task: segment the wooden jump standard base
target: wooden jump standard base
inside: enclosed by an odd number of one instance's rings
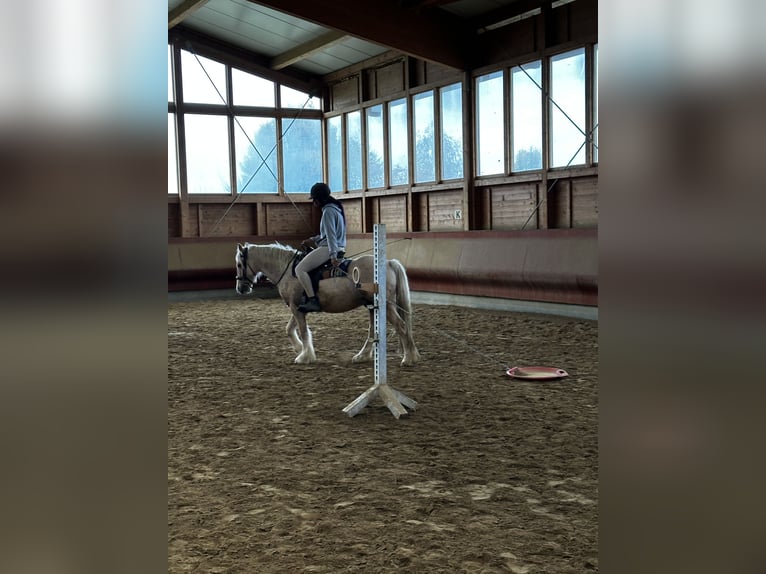
[[[375,384],[363,393],[351,403],[342,410],[352,418],[367,406],[369,402],[379,396],[397,420],[402,415],[409,414],[404,405],[415,411],[418,403],[387,384]]]

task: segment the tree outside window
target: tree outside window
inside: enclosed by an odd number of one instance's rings
[[[384,139],[383,106],[379,104],[366,109],[365,113],[367,134],[367,170],[368,188],[380,188],[385,186],[384,156]]]
[[[542,119],[542,66],[540,60],[519,66],[513,67],[511,71],[512,170],[513,172],[542,169],[542,140],[543,136]]]
[[[409,183],[409,176],[408,157],[409,143],[407,131],[407,99],[400,99],[388,103],[389,115],[389,130],[390,180],[391,186],[400,185],[404,185]]]
[[[347,190],[362,190],[362,152],[361,129],[361,111],[355,111],[347,114],[346,118],[347,124],[347,156],[346,160],[347,182]]]
[[[463,115],[462,84],[458,83],[440,89],[441,149],[441,179],[458,179],[463,177]]]
[[[434,94],[432,90],[413,96],[413,128],[415,139],[415,182],[419,183],[435,181],[435,144],[434,121]]]
[[[327,120],[327,138],[328,176],[328,184],[333,191],[341,191],[344,189],[343,180],[343,150],[342,143],[343,139],[342,128],[342,115],[332,117]]]

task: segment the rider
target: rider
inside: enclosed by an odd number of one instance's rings
[[[300,306],[299,310],[305,313],[322,310],[308,273],[330,259],[333,266],[337,267],[344,259],[346,243],[346,219],[342,204],[336,199],[331,196],[331,190],[327,184],[320,182],[313,185],[310,192],[313,203],[322,209],[320,224],[320,234],[311,238],[317,244],[317,248],[307,254],[295,267],[296,276],[305,290],[307,298],[306,303]]]

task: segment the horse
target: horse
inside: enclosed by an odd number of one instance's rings
[[[302,286],[294,274],[293,268],[303,252],[276,242],[268,245],[246,243],[237,245],[235,261],[237,271],[236,292],[241,295],[247,295],[251,293],[256,282],[264,276],[276,287],[280,297],[289,308],[292,314],[286,326],[286,332],[294,351],[298,353],[294,360],[295,364],[308,364],[317,362],[312,333],[306,321],[306,314],[299,309],[305,294]],[[352,359],[353,364],[374,359],[374,321],[373,294],[361,287],[371,285],[374,279],[374,258],[371,254],[350,258],[345,273],[335,270],[334,277],[325,278],[319,281],[317,293],[323,313],[343,313],[365,305],[369,311],[369,329],[367,338],[362,348]],[[402,357],[401,365],[408,366],[416,364],[420,357],[413,335],[412,310],[408,278],[404,266],[397,259],[388,259],[386,269],[386,317],[397,333]]]

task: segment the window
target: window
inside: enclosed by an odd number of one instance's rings
[[[599,122],[598,110],[598,44],[594,44],[593,85],[593,130],[592,134],[593,138],[593,162],[598,164],[598,120]]]
[[[277,193],[276,119],[270,118],[237,116],[235,124],[236,176],[237,186],[237,193]]]
[[[458,83],[440,89],[441,153],[441,179],[455,179],[463,177],[463,116],[462,85]]]
[[[320,110],[320,99],[316,97],[311,97],[306,93],[284,86],[280,86],[280,103],[281,107],[286,108],[313,109]]]
[[[385,186],[384,143],[383,105],[377,105],[366,109],[365,113],[367,134],[367,172],[368,188],[380,188]]]
[[[282,139],[283,155],[283,182],[285,192],[295,192],[308,193],[313,184],[323,180],[322,173],[322,149],[321,122],[317,119],[282,119],[283,131]]]
[[[314,183],[323,180],[323,156],[321,99],[295,89],[179,48],[171,44],[168,48],[168,107],[169,193],[178,193],[179,182],[187,183],[189,194],[211,194],[307,192]],[[335,156],[329,156],[334,174],[343,174],[341,139],[336,139]],[[178,52],[181,64],[180,84],[174,85],[173,63]],[[178,139],[184,140],[186,149],[175,150],[170,146]],[[185,157],[185,173],[180,173],[177,157]],[[176,123],[182,123],[184,132],[175,134]],[[340,117],[333,137],[340,138]],[[180,103],[172,101],[173,95],[179,95]],[[172,121],[183,117],[183,122]]]
[[[432,90],[413,96],[413,129],[415,142],[414,149],[415,173],[414,181],[418,183],[435,181],[435,144],[434,121],[434,94]]]
[[[362,152],[361,129],[361,111],[355,111],[347,114],[346,118],[347,124],[347,157],[346,161],[347,169],[347,190],[362,190]]]
[[[408,151],[409,149],[409,143],[407,129],[407,103],[406,99],[400,99],[388,103],[389,124],[390,186],[403,185],[409,183]]]
[[[511,73],[511,106],[512,172],[542,169],[542,69],[540,60],[512,68]]]
[[[173,75],[172,56],[173,52],[172,47],[169,44],[168,49],[168,102],[172,102],[176,100],[174,98],[173,83]]]
[[[176,133],[175,124],[175,114],[169,113],[168,116],[168,133],[167,137],[168,141],[168,194],[178,194],[177,161]]]
[[[551,124],[551,167],[559,167],[585,163],[585,54],[584,47],[551,57],[551,100],[550,104]]]
[[[182,72],[183,98],[185,103],[196,103],[219,104],[226,103],[226,84],[225,65],[206,58],[197,56],[187,51],[182,50]]]
[[[275,108],[275,87],[274,82],[255,76],[237,69],[232,69],[233,100],[235,105],[266,107]]]
[[[477,175],[504,174],[504,141],[505,119],[503,101],[503,94],[504,84],[502,70],[479,77],[476,80],[476,88],[477,162]]]
[[[342,116],[338,115],[327,119],[327,146],[328,168],[328,184],[332,191],[340,191],[344,189],[343,180],[343,163],[342,130]]]
[[[187,180],[189,193],[231,193],[229,170],[229,152],[227,118],[221,115],[201,115],[185,114]]]

